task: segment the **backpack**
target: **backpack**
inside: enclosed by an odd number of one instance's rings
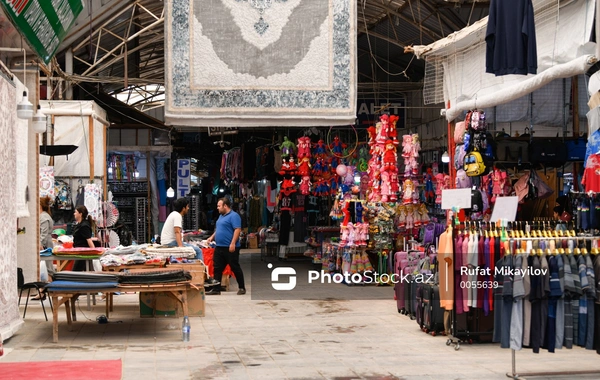
[[[464,169],[467,175],[471,177],[474,176],[479,176],[485,173],[486,167],[484,163],[483,159],[481,155],[478,151],[474,151],[466,154],[464,161]]]
[[[464,145],[457,145],[455,150],[454,161],[455,169],[458,170],[463,168],[464,164],[464,160],[466,153],[464,149]]]

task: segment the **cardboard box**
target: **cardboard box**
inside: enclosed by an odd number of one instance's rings
[[[165,268],[170,269],[182,269],[191,273],[192,277],[191,283],[203,286],[205,278],[205,271],[206,273],[205,266],[200,262],[196,263],[184,263],[170,264]]]
[[[157,317],[183,317],[183,312],[181,303],[170,296],[165,292],[139,292],[140,317],[146,318]],[[200,290],[192,289],[187,292],[188,310],[190,317],[201,317],[205,316],[205,292],[202,287]]]
[[[257,249],[258,247],[258,239],[256,235],[248,235],[247,238],[247,247],[250,249]]]

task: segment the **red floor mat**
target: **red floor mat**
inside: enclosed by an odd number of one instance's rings
[[[75,361],[56,361],[34,362],[0,362],[0,377],[4,380],[56,379],[65,380],[120,380],[122,377],[122,364],[120,359],[118,360]]]

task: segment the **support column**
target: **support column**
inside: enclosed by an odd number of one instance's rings
[[[65,72],[68,76],[73,74],[73,52],[72,48],[70,48],[66,51],[65,58]],[[73,100],[73,90],[72,85],[70,80],[67,80],[65,84],[65,90],[66,88],[65,94],[66,100]]]

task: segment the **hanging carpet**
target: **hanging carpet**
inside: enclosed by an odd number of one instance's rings
[[[197,126],[284,126],[341,125],[353,124],[356,116],[356,0],[267,0],[254,1],[226,0],[174,0],[165,3],[166,91],[165,117],[167,124]]]

